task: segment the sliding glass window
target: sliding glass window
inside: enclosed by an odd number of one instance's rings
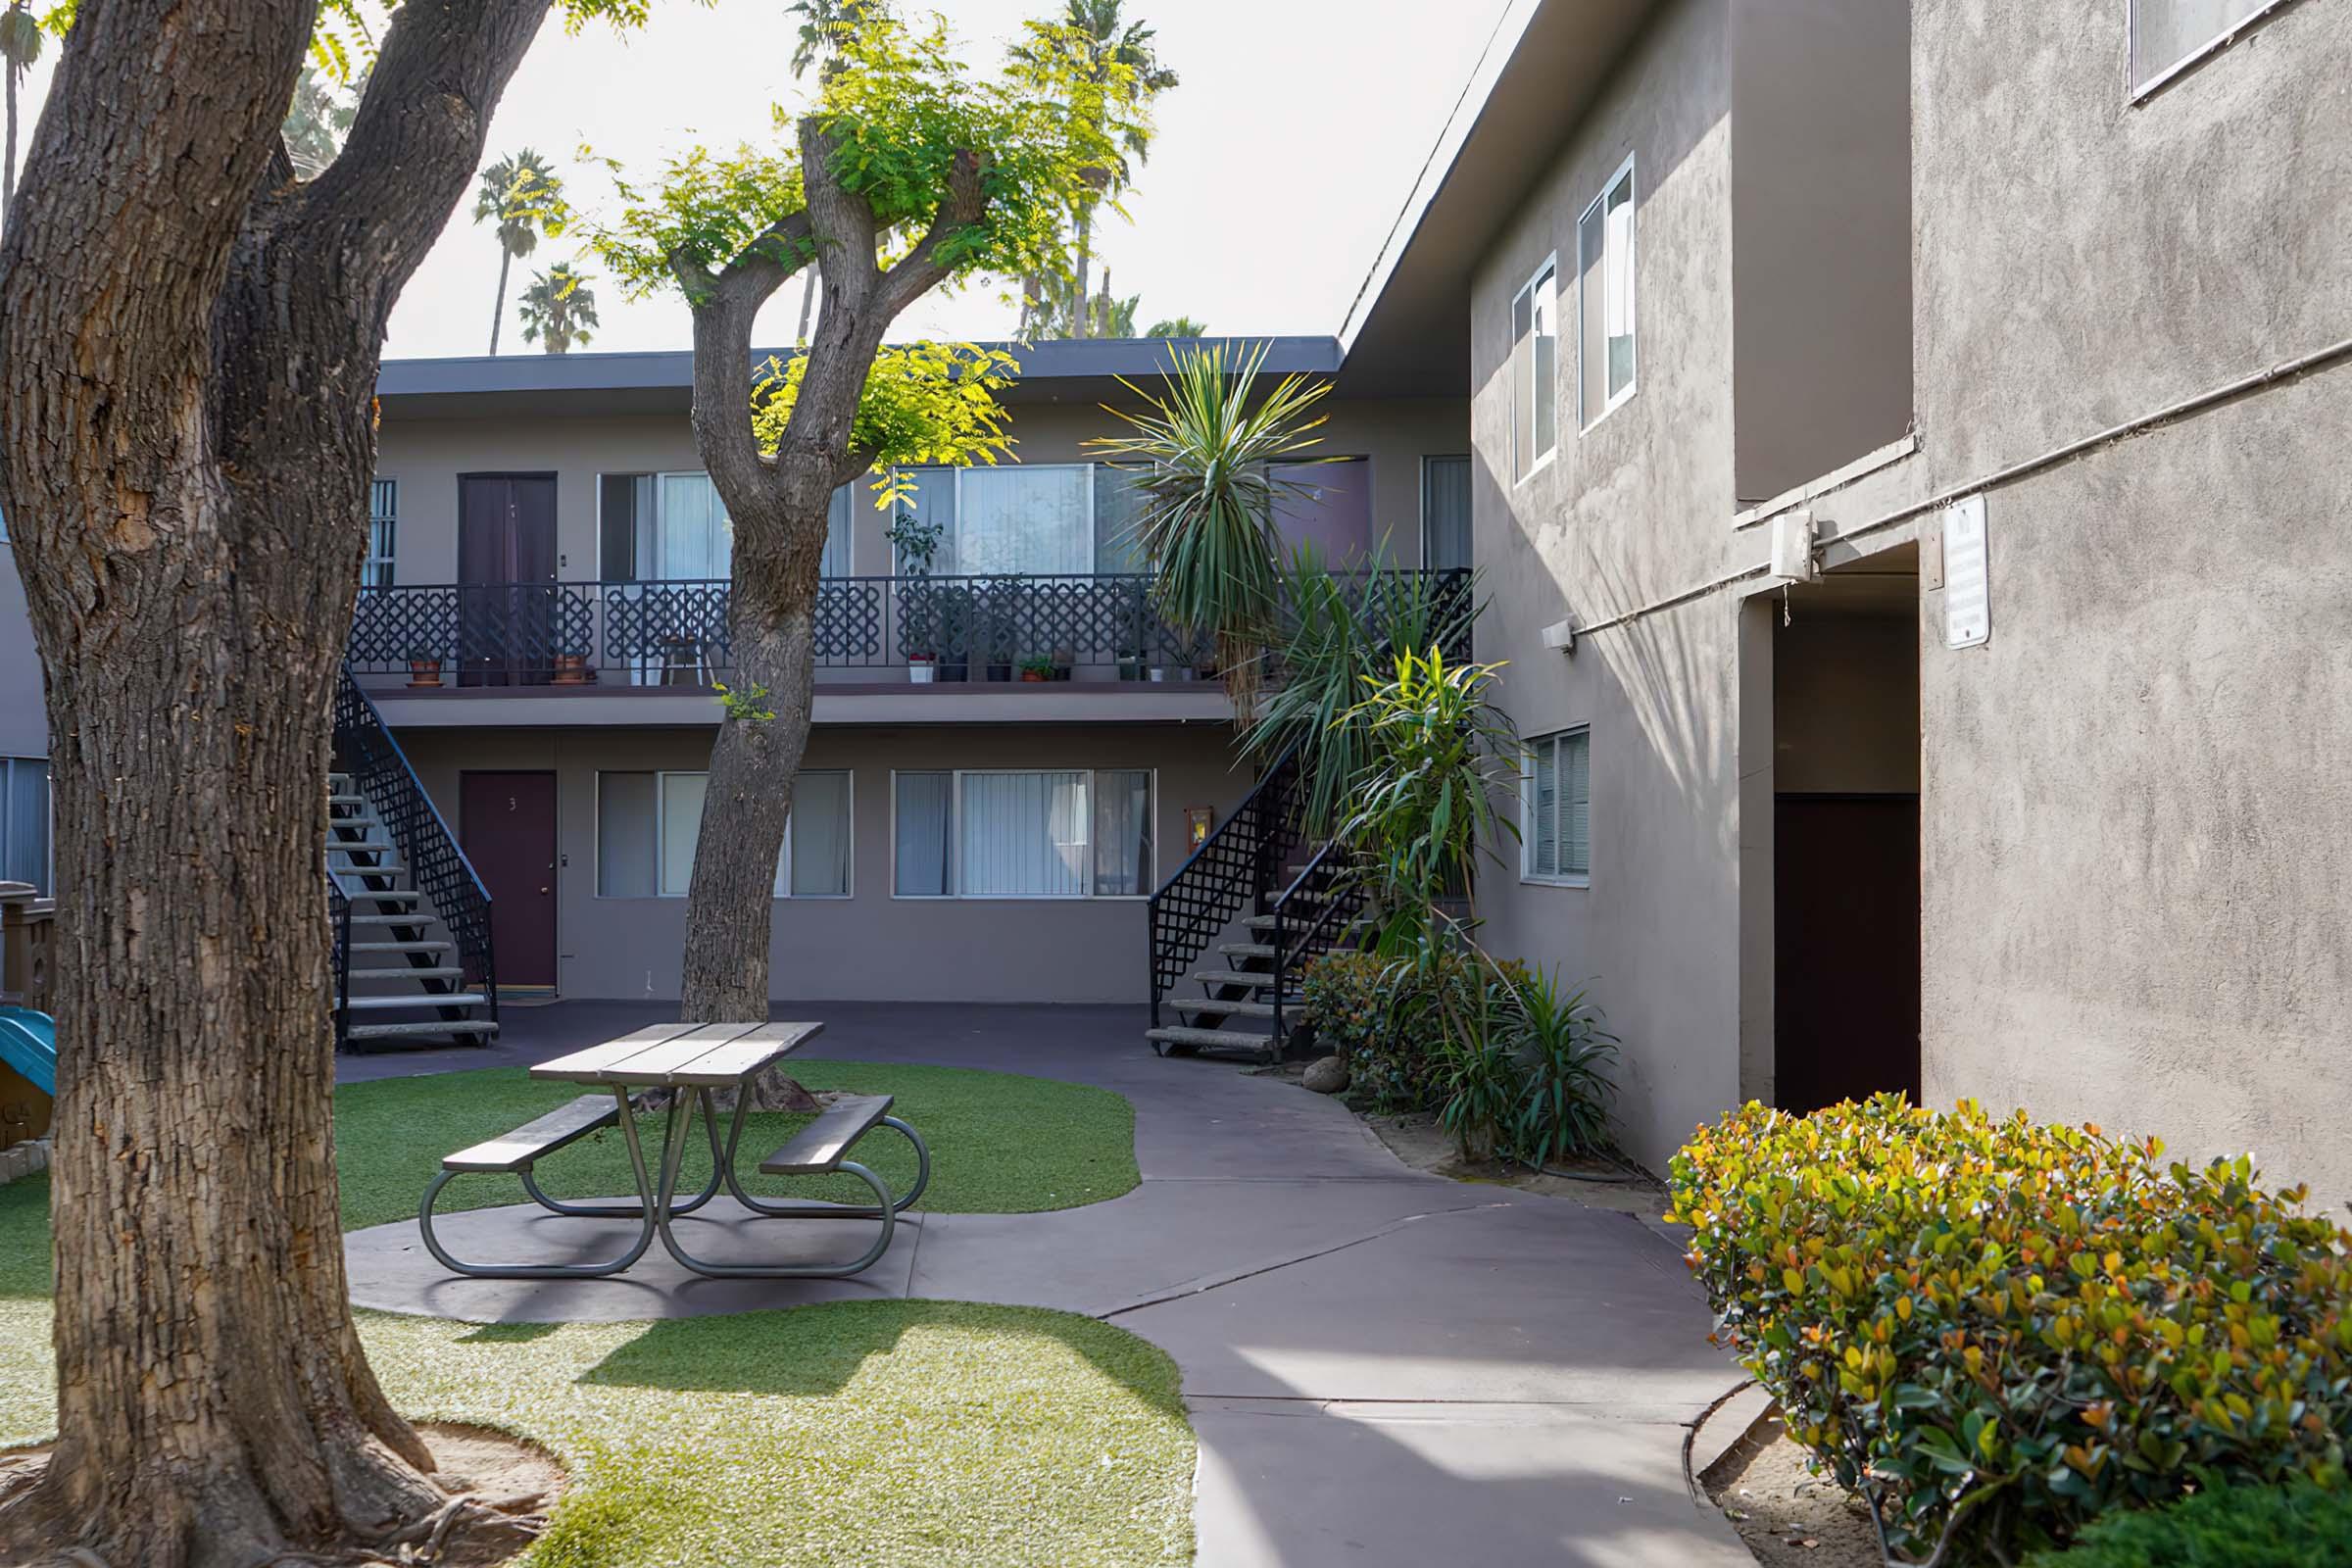
[[[1152,774],[1144,769],[903,771],[894,775],[894,894],[904,898],[1046,899],[1133,898],[1150,893],[1154,871]]]

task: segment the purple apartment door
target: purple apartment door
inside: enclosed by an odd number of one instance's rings
[[[557,786],[554,772],[467,771],[461,775],[460,832],[463,849],[492,900],[492,935],[500,984],[553,987],[557,976]]]
[[[1275,526],[1285,548],[1310,544],[1330,569],[1341,570],[1363,567],[1372,547],[1371,463],[1368,459],[1348,458],[1322,464],[1275,465],[1270,475],[1281,489],[1275,505]]]
[[[546,682],[553,668],[557,620],[556,477],[552,474],[470,474],[460,476],[458,628],[461,685],[505,685]]]

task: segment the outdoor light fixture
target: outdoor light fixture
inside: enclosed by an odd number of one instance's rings
[[[1188,846],[1197,850],[1205,843],[1213,827],[1213,808],[1205,807],[1186,808],[1187,833]]]

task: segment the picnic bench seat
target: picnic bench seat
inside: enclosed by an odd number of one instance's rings
[[[529,1169],[539,1158],[617,1122],[617,1103],[611,1094],[587,1094],[504,1135],[447,1155],[442,1162],[443,1170],[455,1172],[515,1172]]]
[[[845,1097],[818,1114],[816,1118],[760,1164],[760,1173],[770,1175],[805,1175],[830,1173],[838,1168],[854,1145],[887,1116],[894,1102],[891,1095]]]

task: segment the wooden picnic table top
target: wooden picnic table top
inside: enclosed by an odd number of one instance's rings
[[[537,1064],[529,1069],[531,1078],[595,1084],[668,1087],[721,1087],[736,1084],[792,1052],[823,1031],[821,1022],[682,1023],[657,1025]]]

